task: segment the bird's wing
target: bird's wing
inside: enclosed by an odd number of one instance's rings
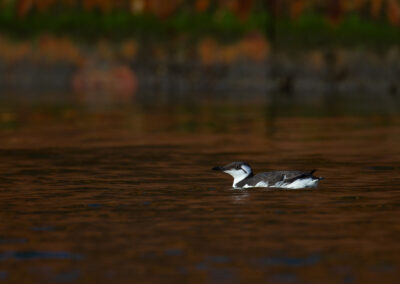
[[[314,170],[310,172],[296,171],[277,171],[265,172],[255,175],[254,179],[259,180],[265,180],[269,182],[270,184],[283,181],[288,182],[293,181],[300,178],[312,177],[312,173],[316,172]]]
[[[298,179],[309,178],[315,178],[313,175],[313,174],[316,170],[315,169],[309,172],[293,171],[287,171],[285,177],[285,182],[289,182],[290,183]]]
[[[285,178],[285,177],[283,173],[278,171],[275,171],[271,172],[266,172],[260,173],[254,176],[255,181],[261,181],[268,182],[268,184],[272,185],[284,180]]]

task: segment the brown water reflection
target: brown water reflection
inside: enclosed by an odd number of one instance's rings
[[[265,107],[208,107],[175,108],[163,107],[152,109],[129,107],[118,110],[85,110],[74,108],[28,110],[12,109],[5,111],[14,119],[10,125],[3,122],[0,139],[0,192],[2,225],[0,235],[0,280],[16,283],[28,282],[188,282],[233,283],[237,282],[304,283],[397,283],[399,279],[400,247],[398,240],[400,233],[400,176],[400,119],[396,116],[277,116],[271,120]],[[210,167],[239,159],[249,161],[257,171],[272,169],[318,169],[318,174],[326,178],[317,190],[269,190],[265,189],[231,190],[231,178],[211,172]]]

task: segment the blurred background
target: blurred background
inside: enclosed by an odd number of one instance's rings
[[[302,104],[329,101],[360,99],[369,101],[373,107],[393,108],[393,99],[398,107],[400,64],[400,5],[398,0],[236,0],[175,0],[171,1],[151,0],[59,0],[0,0],[0,98],[8,100],[36,101],[71,101],[88,104],[131,103],[176,103],[225,99],[242,102],[285,100]]]

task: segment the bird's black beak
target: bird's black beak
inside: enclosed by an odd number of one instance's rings
[[[219,166],[212,168],[212,170],[218,171],[222,171],[225,169],[223,167]]]

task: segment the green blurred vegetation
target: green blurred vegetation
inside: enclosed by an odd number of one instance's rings
[[[279,19],[276,24],[276,44],[283,47],[296,47],[329,46],[333,45],[350,46],[361,46],[378,48],[392,45],[396,45],[400,43],[400,29],[384,20],[378,20],[374,21],[360,17],[356,12],[345,16],[338,24],[334,25],[330,24],[324,16],[314,13],[309,13],[301,16],[297,20],[285,19]]]
[[[287,13],[275,13],[262,1],[253,1],[252,7],[245,16],[223,6],[210,8],[200,12],[195,9],[177,9],[165,17],[161,17],[155,13],[145,10],[140,13],[133,13],[128,9],[111,9],[105,12],[100,9],[84,9],[71,6],[55,5],[55,7],[41,10],[32,8],[22,16],[18,14],[18,1],[3,2],[0,12],[0,32],[14,38],[33,38],[44,33],[69,36],[82,41],[89,41],[104,38],[115,40],[122,40],[128,37],[135,37],[141,39],[167,40],[177,36],[184,36],[194,39],[207,35],[223,40],[230,40],[239,38],[249,32],[258,31],[265,35],[275,45],[284,48],[311,47],[315,46],[334,45],[367,46],[376,47],[400,44],[400,30],[398,26],[391,23],[387,17],[382,17],[375,19],[371,17],[364,17],[362,11],[351,11],[340,16],[340,20],[333,23],[331,18],[317,9],[303,9],[299,16],[294,17]]]
[[[180,12],[166,19],[162,19],[150,13],[137,14],[133,14],[127,11],[115,11],[105,14],[100,13],[96,11],[85,11],[72,9],[54,13],[49,11],[38,13],[33,13],[22,18],[15,16],[10,7],[0,11],[0,31],[14,37],[18,37],[35,36],[42,33],[51,33],[60,35],[68,35],[80,39],[89,40],[104,37],[115,39],[122,39],[129,36],[143,37],[147,38],[154,37],[162,39],[182,34],[190,35],[192,37],[202,36],[206,34],[225,38],[238,37],[249,31],[258,30],[262,31],[271,23],[271,16],[266,12],[256,12],[251,15],[248,20],[242,21],[230,11],[223,11],[217,15],[213,13],[191,13],[187,11]]]

